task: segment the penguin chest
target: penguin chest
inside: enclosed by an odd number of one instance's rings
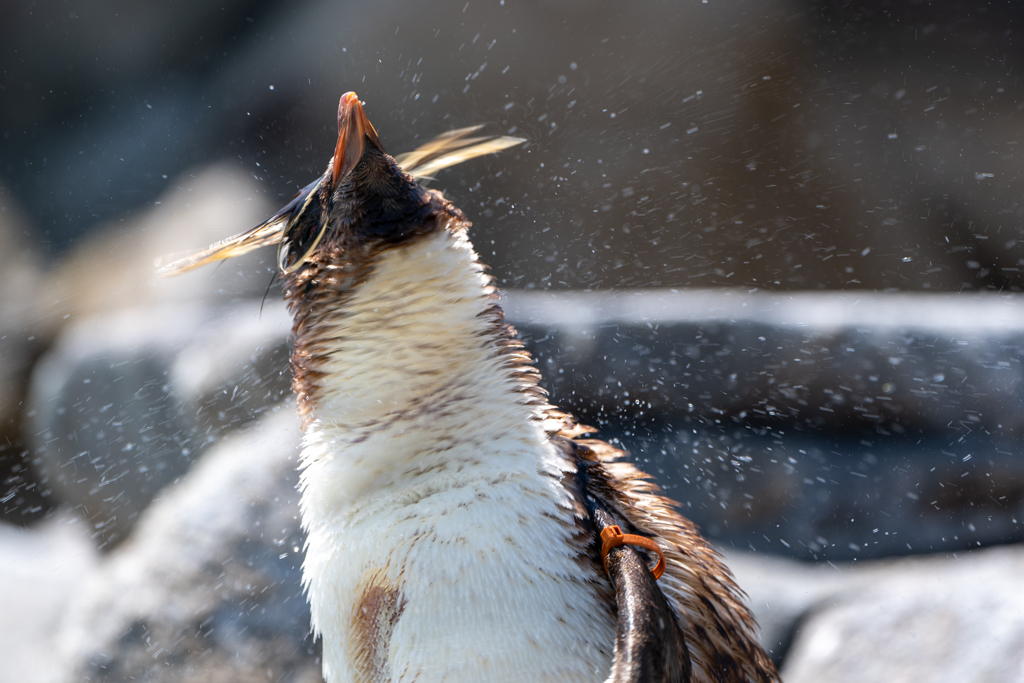
[[[416,494],[388,501],[386,496],[349,508],[330,525],[311,525],[305,571],[315,626],[322,636],[327,683],[350,681],[603,681],[608,675],[614,648],[615,622],[610,590],[588,560],[579,556],[580,540],[573,535],[573,520],[567,511],[552,507],[553,514],[524,514],[524,505],[541,492],[509,482],[467,485],[421,498]]]

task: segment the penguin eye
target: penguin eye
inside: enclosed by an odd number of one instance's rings
[[[281,243],[278,253],[278,265],[280,270],[286,274],[294,272],[306,261],[318,245],[321,240],[326,229],[326,223],[321,220],[321,213],[320,202],[316,200],[318,192],[310,192],[300,208],[289,222],[285,232],[285,238]]]

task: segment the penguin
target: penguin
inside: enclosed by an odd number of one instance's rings
[[[775,683],[780,678],[756,637],[756,624],[728,568],[691,523],[646,475],[587,427],[549,403],[531,358],[503,316],[497,289],[470,241],[468,217],[441,193],[419,182],[442,168],[523,142],[518,138],[477,136],[477,127],[451,132],[404,156],[389,157],[356,94],[349,92],[338,103],[338,144],[324,174],[261,225],[161,269],[168,276],[276,243],[285,299],[293,319],[292,382],[303,433],[300,480],[302,524],[307,534],[303,576],[315,633],[322,639],[326,683],[555,681],[568,682]]]

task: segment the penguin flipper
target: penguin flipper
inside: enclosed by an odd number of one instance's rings
[[[690,683],[692,669],[683,629],[643,555],[633,545],[620,545],[609,550],[603,564],[615,592],[617,618],[614,654],[611,672],[605,683]],[[588,447],[566,438],[556,436],[556,443],[563,448],[576,464],[577,474],[571,488],[578,499],[580,512],[589,518],[582,520],[593,536],[591,547],[599,556],[602,545],[602,532],[609,527],[620,526],[630,534],[641,533],[623,516],[614,514],[616,508],[602,497],[600,492],[607,487],[606,475],[600,464],[593,459]]]

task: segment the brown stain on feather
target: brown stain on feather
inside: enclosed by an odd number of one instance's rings
[[[354,680],[358,683],[386,683],[392,680],[388,654],[392,635],[406,605],[406,600],[400,589],[387,578],[382,569],[368,571],[360,582],[359,597],[353,608],[351,623],[351,637],[349,641],[349,657],[355,673]]]

